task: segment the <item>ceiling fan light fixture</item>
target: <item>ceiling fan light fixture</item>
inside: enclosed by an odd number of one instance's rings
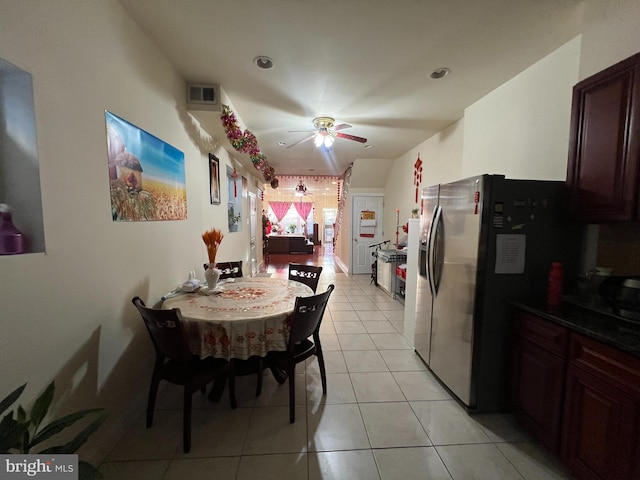
[[[294,196],[299,197],[301,197],[305,195],[307,191],[307,189],[305,185],[301,179],[300,181],[294,190]]]
[[[324,136],[319,133],[317,133],[314,138],[314,145],[319,148],[320,147],[323,145],[324,140]]]
[[[323,143],[326,148],[330,148],[333,144],[335,139],[334,138],[332,135],[326,135],[324,138]]]

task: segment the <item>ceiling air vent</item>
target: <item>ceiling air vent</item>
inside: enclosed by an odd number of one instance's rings
[[[187,106],[189,110],[194,110],[221,111],[220,100],[220,88],[218,84],[201,85],[187,85]]]

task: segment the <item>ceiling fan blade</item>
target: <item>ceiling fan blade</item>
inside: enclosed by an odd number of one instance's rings
[[[360,143],[366,143],[368,139],[361,137],[343,133],[336,133],[337,137],[346,139],[356,141]]]
[[[309,133],[317,131],[315,130],[289,130],[288,133],[294,133],[307,132]]]
[[[336,125],[334,128],[335,131],[343,130],[344,129],[353,127],[351,125],[344,123],[342,124]]]
[[[308,141],[314,138],[315,134],[308,136],[290,145],[287,145],[286,148],[290,148],[300,144]]]

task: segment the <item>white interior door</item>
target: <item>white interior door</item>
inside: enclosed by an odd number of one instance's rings
[[[370,246],[374,244],[382,241],[382,231],[383,195],[354,195],[352,198],[352,243],[351,270],[353,274],[370,274],[371,270],[371,265],[374,260]],[[362,216],[362,212],[372,212],[376,224],[372,227],[370,221],[363,223],[361,220]],[[372,216],[371,214],[367,213],[368,218]]]

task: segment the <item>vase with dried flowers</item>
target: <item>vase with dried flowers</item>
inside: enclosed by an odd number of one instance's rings
[[[207,249],[209,263],[205,265],[205,278],[207,283],[207,287],[211,290],[215,288],[221,273],[219,269],[215,268],[218,248],[224,236],[220,230],[214,228],[203,233],[202,237]]]

